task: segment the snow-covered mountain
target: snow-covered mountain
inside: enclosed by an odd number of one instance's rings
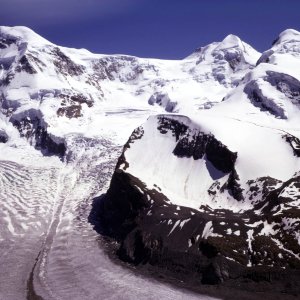
[[[179,274],[198,274],[201,282],[214,283],[229,279],[246,277],[259,280],[268,276],[259,269],[261,265],[269,272],[278,271],[300,270],[300,38],[300,33],[290,29],[281,33],[270,49],[261,54],[234,35],[229,35],[221,42],[216,42],[200,48],[184,59],[171,61],[119,55],[100,55],[84,50],[71,49],[55,45],[25,27],[0,27],[0,159],[35,165],[34,159],[46,160],[49,155],[58,156],[63,164],[71,164],[85,157],[86,161],[100,159],[98,148],[104,139],[109,143],[104,147],[111,148],[125,144],[99,213],[104,232],[117,238],[121,242],[119,256],[134,263],[149,262],[172,271],[180,270]]]
[[[103,127],[100,117],[114,110],[131,109],[147,116],[152,112],[179,112],[183,109],[196,110],[209,107],[222,100],[238,83],[247,72],[254,67],[259,55],[256,51],[235,36],[228,36],[220,43],[214,43],[196,51],[186,59],[179,61],[166,61],[151,59],[144,59],[121,55],[97,55],[84,50],[69,49],[57,46],[45,40],[27,28],[21,27],[0,27],[1,43],[0,61],[1,69],[0,75],[2,111],[10,122],[14,124],[24,136],[29,137],[34,128],[41,127],[49,133],[54,138],[60,138],[75,131],[82,134],[99,135],[99,127]],[[124,135],[127,138],[134,127],[130,126]],[[32,144],[40,144],[40,140],[31,138]],[[118,125],[115,130],[119,133],[120,129]],[[33,118],[38,118],[39,122],[34,121]],[[106,128],[111,129],[111,125]]]

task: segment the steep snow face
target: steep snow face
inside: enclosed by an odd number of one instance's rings
[[[285,181],[291,178],[300,167],[300,159],[294,156],[293,149],[282,132],[275,129],[261,127],[254,124],[219,117],[219,121],[222,125],[216,124],[214,117],[203,116],[198,118],[195,123],[183,116],[165,115],[156,117],[150,117],[146,123],[135,131],[125,147],[123,160],[119,166],[122,170],[142,180],[149,189],[155,189],[167,196],[173,204],[190,207],[198,209],[202,206],[207,206],[214,209],[227,209],[238,211],[251,208],[253,203],[247,195],[251,189],[249,183],[262,178],[270,177],[276,180]]]
[[[209,191],[216,182],[219,186],[224,186],[234,168],[234,162],[236,158],[236,154],[231,152],[211,135],[202,130],[198,125],[192,123],[188,118],[180,116],[160,116],[158,117],[151,117],[144,125],[134,132],[132,140],[124,154],[124,161],[121,168],[134,176],[143,180],[149,188],[156,188],[168,197],[174,204],[198,208],[202,205],[209,205],[215,207],[232,207],[232,199],[226,192],[213,202]],[[223,156],[223,161],[218,161],[217,155]]]

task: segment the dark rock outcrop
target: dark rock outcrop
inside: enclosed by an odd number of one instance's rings
[[[47,125],[43,121],[39,111],[31,109],[21,116],[15,116],[10,119],[10,122],[20,131],[20,136],[26,138],[32,146],[41,151],[45,155],[57,155],[62,158],[65,154],[66,150],[66,147],[63,140],[59,139],[48,133],[47,129]]]
[[[84,72],[84,67],[75,63],[57,47],[53,48],[53,49],[52,53],[54,57],[53,63],[57,69],[58,73],[60,73],[66,75],[75,76],[79,76],[83,74]]]
[[[177,102],[171,100],[167,94],[162,94],[158,93],[151,96],[148,101],[148,104],[152,105],[156,104],[164,108],[166,112],[174,112],[175,108],[176,108]]]
[[[88,98],[82,94],[69,94],[71,95],[61,93],[57,96],[62,99],[61,103],[61,107],[57,110],[57,115],[60,116],[65,116],[69,118],[78,118],[82,116],[82,104],[86,104],[89,108],[93,106],[93,100]]]
[[[96,227],[100,232],[117,240],[120,244],[116,254],[123,260],[138,266],[147,266],[166,276],[172,276],[184,282],[195,285],[208,284],[221,284],[230,288],[260,290],[281,292],[300,295],[300,289],[295,282],[300,281],[300,248],[293,230],[299,231],[300,221],[300,209],[293,204],[300,196],[300,177],[296,176],[289,181],[283,182],[267,177],[249,181],[249,192],[245,194],[253,204],[253,209],[236,212],[226,209],[212,209],[207,205],[202,205],[199,210],[175,205],[157,188],[149,189],[142,181],[126,171],[130,163],[126,161],[126,151],[130,151],[130,145],[143,138],[143,128],[139,127],[133,134],[126,145],[118,163],[107,193],[101,200],[96,213],[100,226]],[[244,201],[234,166],[237,154],[232,152],[212,136],[190,129],[187,121],[181,122],[170,116],[159,116],[158,121],[158,134],[166,134],[170,131],[177,142],[172,155],[197,159],[206,156],[215,167],[230,174],[226,185],[212,188],[211,193],[226,189],[239,201]]]
[[[175,137],[177,142],[174,151],[173,149],[173,154],[179,157],[185,157],[189,158],[191,157],[195,160],[204,158],[204,154],[208,160],[214,165],[214,167],[223,172],[226,173],[233,171],[235,162],[237,157],[237,153],[232,152],[212,135],[210,134],[204,134],[203,132],[199,131],[192,132],[187,125],[176,120],[171,117],[165,117],[161,116],[158,120],[158,128],[161,134],[165,134],[170,130]]]
[[[8,137],[7,133],[3,130],[0,129],[0,143],[6,143],[8,141]]]
[[[19,61],[19,64],[15,69],[16,72],[21,72],[23,71],[29,74],[36,74],[37,72],[32,65],[29,60],[27,56],[25,55],[23,55]]]
[[[289,144],[293,150],[295,156],[300,157],[300,140],[296,137],[292,135],[288,134],[284,135],[283,137]]]
[[[17,39],[16,38],[11,36],[12,37],[6,36],[1,36],[0,39],[0,49],[4,49],[11,45],[12,44],[16,43]]]
[[[291,278],[294,282],[300,279],[300,267],[299,260],[281,250],[271,237],[259,234],[263,227],[259,225],[254,228],[253,223],[265,220],[271,224],[276,221],[282,222],[286,215],[270,219],[270,214],[265,210],[262,217],[253,212],[233,213],[227,210],[211,210],[207,208],[201,212],[189,208],[172,205],[164,195],[154,190],[148,190],[141,181],[122,171],[117,171],[114,175],[108,192],[101,202],[101,208],[97,213],[101,226],[101,233],[117,239],[121,244],[116,254],[123,260],[139,266],[146,265],[157,268],[158,272],[189,282],[192,277],[197,284],[221,284],[239,289],[245,287],[245,281],[249,280],[254,291],[266,283],[266,290],[274,289],[275,284],[275,291],[300,294],[299,286],[293,284],[286,289]],[[254,230],[251,251],[249,249],[247,233],[250,229]],[[214,234],[205,238],[205,227],[210,223]],[[286,242],[285,246],[291,249],[292,239],[288,240],[285,235]],[[299,250],[299,246],[295,245],[293,252]],[[271,199],[266,198],[266,202],[262,203],[258,208]],[[282,240],[283,236],[279,236],[275,237]],[[296,213],[299,218],[299,208]],[[273,207],[277,202],[272,201]],[[275,193],[279,195],[279,190]]]
[[[253,105],[257,107],[261,110],[263,111],[267,111],[273,115],[278,118],[285,119],[287,119],[286,113],[285,113],[284,109],[277,104],[273,99],[269,99],[266,95],[264,95],[263,91],[255,80],[253,80],[246,84],[244,91],[247,95]]]
[[[287,74],[275,72],[273,71],[268,71],[266,72],[267,76],[263,79],[267,81],[279,91],[285,95],[288,99],[290,99],[293,104],[300,105],[300,82],[295,78]]]

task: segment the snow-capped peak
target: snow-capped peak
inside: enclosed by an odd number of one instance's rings
[[[239,37],[235,35],[231,34],[229,34],[229,35],[225,37],[221,43],[219,43],[218,47],[215,49],[226,49],[236,47],[243,47],[242,43],[243,43]]]
[[[51,44],[50,42],[36,33],[32,30],[27,27],[23,26],[7,27],[9,26],[0,26],[0,41],[4,38],[11,38],[32,44]]]
[[[300,32],[296,30],[292,29],[287,29],[280,33],[277,39],[272,43],[272,48],[264,52],[257,62],[257,65],[261,63],[266,63],[275,65],[284,69],[288,69],[287,73],[299,80],[300,78],[298,71],[300,67]]]
[[[296,30],[292,29],[287,29],[285,30],[279,34],[278,38],[274,41],[273,46],[278,45],[283,43],[288,42],[300,41],[300,32]]]
[[[260,53],[256,51],[253,47],[244,42],[236,35],[231,34],[226,36],[222,42],[216,47],[213,53],[214,57],[219,56],[218,54],[221,53],[225,60],[230,64],[235,64],[239,63],[244,64],[255,65],[256,61],[260,57]]]
[[[228,34],[221,42],[214,42],[204,47],[199,48],[191,55],[186,59],[193,59],[197,58],[198,62],[214,63],[223,65],[224,61],[228,63],[231,69],[235,72],[242,69],[247,68],[250,64],[250,66],[254,66],[261,54],[249,45],[241,40],[238,36],[232,34]]]

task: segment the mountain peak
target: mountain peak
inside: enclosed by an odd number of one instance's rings
[[[0,26],[0,37],[12,37],[18,40],[21,40],[25,42],[29,42],[35,44],[49,44],[50,42],[39,35],[29,28],[24,26],[16,26],[12,27],[4,26]]]
[[[290,41],[300,41],[300,32],[296,30],[292,29],[287,29],[285,30],[279,34],[278,38],[273,42],[273,45],[278,45],[285,42]]]
[[[239,52],[239,53],[244,55],[245,61],[253,65],[254,65],[261,54],[252,47],[246,43],[242,41],[239,37],[233,34],[229,34],[220,42],[214,42],[204,47],[201,47],[195,50],[193,54],[189,56],[189,58],[198,57],[202,55],[202,59],[210,59],[206,57],[213,55],[215,57],[223,58],[225,53]],[[232,58],[231,53],[229,56]],[[227,57],[228,58],[228,54]]]
[[[241,39],[237,36],[232,34],[230,34],[226,36],[220,44],[219,47],[219,49],[223,49],[235,47],[241,47],[242,43]]]
[[[260,55],[256,50],[246,43],[241,40],[238,36],[232,34],[228,34],[218,45],[213,51],[213,56],[219,58],[224,58],[230,64],[233,69],[235,69],[237,65],[243,62],[247,64],[254,65]]]

